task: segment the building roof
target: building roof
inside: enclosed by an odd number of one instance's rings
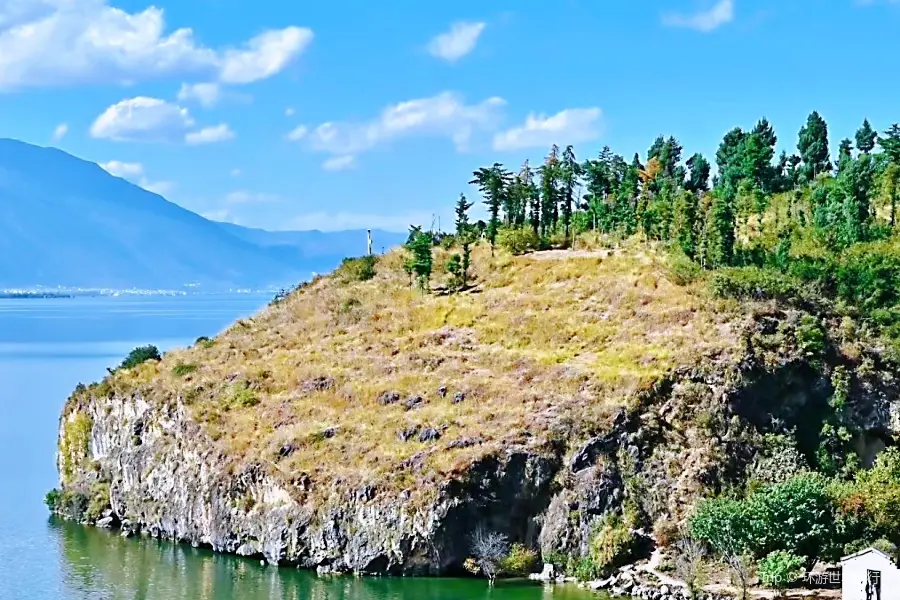
[[[870,547],[850,555],[841,558],[840,562],[843,563],[860,557],[867,554],[871,553],[875,553],[886,559],[893,564],[893,560],[890,556],[874,547]]]

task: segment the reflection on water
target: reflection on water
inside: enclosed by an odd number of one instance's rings
[[[452,600],[489,598],[493,600],[577,600],[598,599],[597,595],[569,586],[545,587],[521,581],[501,581],[491,590],[484,580],[409,578],[360,578],[352,576],[319,577],[309,572],[292,568],[263,566],[258,562],[162,541],[140,538],[125,539],[115,533],[51,519],[49,526],[61,543],[60,579],[68,597],[104,600],[183,600],[257,599],[306,600]]]

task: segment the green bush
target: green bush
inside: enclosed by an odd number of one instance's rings
[[[90,499],[84,513],[85,518],[93,522],[101,518],[102,514],[110,505],[110,495],[109,484],[104,482],[98,482],[91,485],[90,495]]]
[[[835,487],[839,508],[842,518],[858,523],[869,539],[883,537],[895,543],[900,542],[900,448],[889,448],[878,455],[871,469],[857,471],[854,482]]]
[[[691,537],[708,545],[721,554],[732,553],[742,553],[751,550],[752,541],[749,534],[751,527],[751,519],[744,501],[725,498],[713,498],[700,503],[695,514],[690,522],[690,531]]]
[[[804,355],[809,358],[819,357],[824,353],[826,346],[825,332],[819,320],[815,317],[807,314],[802,316],[796,330],[796,337],[799,348]]]
[[[177,377],[182,377],[194,372],[198,369],[198,365],[192,364],[180,363],[175,365],[172,369],[172,373]]]
[[[590,556],[594,564],[602,571],[607,572],[625,563],[634,554],[636,541],[633,529],[637,524],[633,511],[627,511],[623,515],[611,513],[604,516],[595,528],[589,543]]]
[[[670,258],[667,265],[667,274],[670,280],[677,285],[688,285],[699,279],[702,275],[702,271],[699,265],[681,252],[675,252]]]
[[[236,404],[242,407],[252,407],[257,405],[260,401],[252,389],[245,385],[234,388],[232,396],[232,401]]]
[[[145,346],[137,347],[132,350],[123,361],[118,368],[127,369],[135,367],[149,360],[161,360],[161,356],[159,351],[155,345],[147,345]]]
[[[215,340],[213,340],[206,336],[199,336],[195,341],[195,345],[205,348],[210,348],[215,344]]]
[[[758,557],[780,550],[811,556],[816,556],[835,547],[837,533],[835,529],[836,507],[828,488],[828,480],[817,474],[803,473],[784,482],[766,486],[741,500],[719,498],[702,502],[691,521],[691,533],[693,537],[709,545],[720,553],[734,552],[739,553],[748,552]]]
[[[515,543],[510,549],[509,554],[505,557],[501,563],[501,571],[509,576],[522,577],[526,576],[534,571],[538,561],[537,553],[521,544]]]
[[[892,307],[900,303],[900,247],[895,240],[854,245],[845,251],[841,256],[836,276],[838,293],[840,297],[867,310]]]
[[[58,489],[54,488],[49,491],[45,496],[44,501],[47,507],[51,512],[55,512],[60,502],[61,497],[61,493]]]
[[[336,275],[345,282],[362,281],[367,281],[373,279],[376,274],[377,257],[373,255],[369,255],[360,257],[343,259],[342,263],[336,271]]]
[[[710,281],[710,288],[712,292],[716,296],[741,300],[777,300],[795,303],[805,303],[812,299],[808,290],[808,284],[798,279],[773,269],[754,267],[736,267],[719,269],[711,274]]]
[[[537,233],[531,228],[513,229],[504,228],[498,232],[497,243],[500,247],[510,252],[515,255],[519,255],[541,249],[541,240]]]
[[[758,572],[760,579],[764,585],[780,593],[784,591],[789,585],[804,574],[803,567],[806,559],[791,552],[778,550],[767,554],[758,564]]]
[[[568,565],[566,571],[580,581],[589,581],[598,579],[604,576],[604,570],[598,565],[594,561],[591,557],[584,557],[576,561],[572,560],[572,564]]]

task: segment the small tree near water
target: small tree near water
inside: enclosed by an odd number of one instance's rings
[[[496,578],[500,573],[504,561],[509,553],[509,542],[505,535],[487,530],[482,526],[475,530],[470,539],[470,550],[474,556],[467,560],[465,566],[470,572],[483,574],[489,580],[489,585],[493,585]]]
[[[686,538],[679,541],[676,546],[675,571],[676,576],[687,584],[691,597],[695,597],[698,590],[704,583],[706,572],[704,561],[706,554],[702,544],[695,540]]]
[[[147,345],[134,348],[127,356],[117,368],[122,369],[127,369],[135,367],[149,360],[161,360],[161,356],[157,347],[153,345]]]

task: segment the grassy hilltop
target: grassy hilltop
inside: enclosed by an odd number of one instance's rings
[[[460,294],[424,294],[410,286],[398,250],[379,259],[372,280],[356,281],[349,267],[318,279],[252,318],[239,322],[213,340],[116,373],[85,393],[136,392],[162,403],[181,396],[209,435],[236,461],[261,460],[290,477],[304,472],[315,481],[339,478],[347,482],[374,480],[408,488],[418,479],[433,481],[460,474],[474,458],[515,443],[549,443],[556,439],[583,439],[609,426],[610,417],[677,366],[689,365],[735,351],[738,341],[733,322],[740,312],[738,305],[710,298],[703,288],[673,284],[664,256],[651,249],[552,251],[516,257],[480,246],[476,251],[473,289]],[[420,441],[432,429],[440,439]],[[446,275],[435,273],[436,284]]]

